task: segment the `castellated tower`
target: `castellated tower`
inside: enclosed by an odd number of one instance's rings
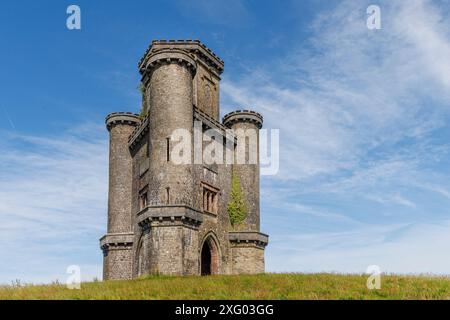
[[[264,248],[267,243],[267,236],[263,234],[259,233],[260,227],[260,176],[259,153],[259,131],[262,127],[263,119],[260,114],[249,110],[232,112],[228,114],[222,119],[225,126],[232,128],[242,143],[235,152],[235,163],[232,168],[233,173],[240,178],[240,183],[248,211],[245,219],[241,226],[237,226],[238,232],[234,231],[229,233],[233,262],[233,273],[247,273],[251,265],[253,273],[260,273],[264,272]],[[239,154],[243,156],[239,159]]]
[[[108,204],[108,232],[100,241],[104,257],[104,279],[128,279],[154,273],[181,275],[236,274],[264,272],[264,249],[268,242],[268,236],[260,232],[258,131],[262,126],[262,116],[252,111],[236,111],[227,115],[220,121],[219,93],[220,77],[224,66],[224,62],[198,40],[154,41],[139,63],[139,70],[142,76],[143,100],[143,111],[140,116],[128,113],[112,113],[105,119],[110,135],[109,197]],[[200,145],[200,150],[206,150],[212,143],[232,153],[236,160],[243,149],[245,161],[207,163],[193,151]],[[245,204],[244,219],[232,226],[228,210],[231,199],[233,176],[240,179],[240,193]],[[173,154],[182,140],[188,148],[181,151],[183,163],[173,162]],[[185,141],[177,138],[176,132],[184,133]],[[248,136],[243,140],[238,140],[240,131]]]
[[[128,148],[128,139],[131,134],[140,121],[138,117],[130,113],[111,113],[106,120],[106,124],[110,134],[109,177],[108,212],[108,217],[107,234],[100,240],[104,253],[104,261],[103,274],[105,279],[127,279],[131,277],[131,270],[133,258],[132,243],[133,245],[133,223],[131,202],[132,194],[131,186],[132,182],[132,158]]]

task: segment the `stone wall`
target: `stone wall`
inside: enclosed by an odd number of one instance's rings
[[[149,116],[149,146],[150,150],[149,179],[149,201],[169,204],[184,201],[192,201],[193,187],[193,179],[192,156],[188,164],[174,164],[168,157],[168,146],[171,153],[175,143],[170,141],[172,133],[178,129],[184,129],[192,134],[193,128],[192,85],[192,73],[186,66],[175,63],[159,65],[152,72],[149,84],[151,106]]]
[[[264,273],[264,249],[256,246],[252,244],[241,244],[239,245],[233,245],[231,249],[232,261],[232,274],[255,274]]]
[[[208,66],[203,63],[198,63],[198,68],[196,75],[194,79],[194,103],[198,108],[218,121],[220,115],[219,106],[220,96],[219,98],[220,88],[220,79],[218,75],[213,72]]]
[[[130,247],[119,247],[113,248],[111,247],[105,252],[103,266],[103,280],[126,280],[132,278],[132,274],[133,252],[131,245]]]
[[[148,273],[157,273],[169,275],[194,275],[198,274],[198,261],[197,257],[198,245],[198,234],[197,230],[181,224],[174,226],[166,225],[163,223],[155,223],[151,228],[148,239],[147,252],[147,257]]]
[[[128,148],[128,140],[135,127],[139,124],[139,119],[134,115],[126,113],[112,113],[107,118],[107,127],[110,133],[109,162],[109,184],[108,207],[108,224],[107,233],[114,233],[130,232],[132,229],[132,210],[131,206],[132,192],[132,157]]]

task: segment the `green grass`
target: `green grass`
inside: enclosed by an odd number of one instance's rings
[[[128,281],[114,281],[82,283],[80,290],[69,290],[63,285],[58,284],[39,286],[35,285],[0,287],[0,299],[169,299],[272,299],[439,299],[450,299],[450,277],[382,275],[381,290],[369,290],[366,286],[367,275],[309,274],[263,274],[257,275],[190,277],[150,276],[145,278]]]

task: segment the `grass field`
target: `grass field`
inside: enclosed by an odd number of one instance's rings
[[[250,276],[173,277],[165,276],[152,276],[136,280],[82,283],[80,290],[69,290],[63,285],[56,284],[41,286],[32,285],[0,287],[0,299],[178,299],[182,300],[197,299],[450,299],[450,278],[446,277],[408,276],[382,275],[381,290],[369,290],[366,286],[367,275],[309,274],[264,274]]]

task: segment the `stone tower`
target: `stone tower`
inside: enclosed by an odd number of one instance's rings
[[[104,279],[129,279],[152,273],[191,275],[264,273],[264,249],[268,242],[268,236],[260,232],[259,183],[259,149],[258,130],[262,127],[263,119],[260,114],[248,110],[229,113],[220,121],[220,108],[219,104],[220,78],[224,65],[223,61],[198,40],[159,40],[152,43],[139,63],[139,70],[142,76],[143,110],[140,116],[129,113],[112,113],[105,119],[110,135],[108,224],[107,234],[99,240],[104,256]],[[237,225],[231,225],[228,210],[233,175],[239,176],[242,196],[245,206],[245,219]],[[232,163],[225,161],[223,156],[213,163],[203,161],[203,156],[195,153],[195,149],[206,150],[213,145],[224,149],[223,154],[232,154]],[[175,152],[185,160],[181,163],[172,160]],[[178,145],[181,141],[188,147],[179,152]],[[182,132],[187,138],[183,141],[175,132]]]

